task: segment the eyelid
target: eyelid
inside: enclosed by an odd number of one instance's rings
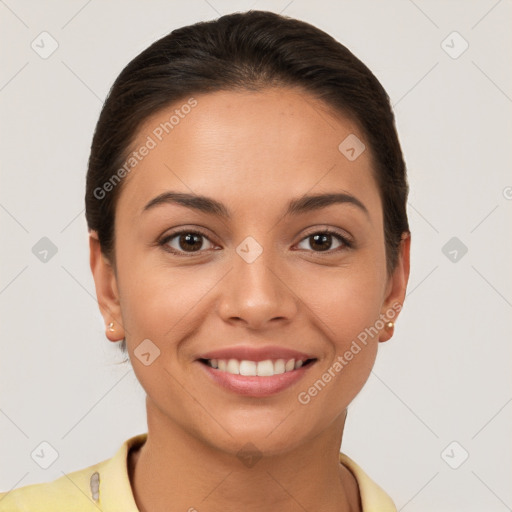
[[[193,227],[189,229],[185,228],[177,228],[177,231],[173,231],[160,238],[157,243],[161,246],[170,253],[182,256],[193,256],[201,254],[212,249],[204,249],[197,251],[188,253],[184,251],[174,249],[167,246],[168,242],[178,236],[184,234],[194,234],[202,236],[215,246],[217,244],[200,228]],[[302,236],[298,243],[302,242],[315,234],[328,234],[338,239],[343,245],[345,249],[349,249],[354,248],[355,241],[352,236],[345,232],[341,233],[339,230],[329,227],[316,226],[311,228],[306,234]],[[324,251],[305,250],[315,254],[332,254],[338,252],[341,248],[337,248]],[[165,249],[165,245],[169,248]]]
[[[303,242],[316,234],[330,235],[337,240],[340,246],[323,251],[316,251],[308,249],[303,249],[299,248],[294,250],[304,251],[313,255],[328,256],[337,255],[341,252],[344,252],[355,248],[355,243],[351,237],[331,228],[324,228],[322,229],[315,229],[301,238],[297,245]]]
[[[177,228],[177,231],[173,231],[165,235],[158,240],[157,245],[161,246],[168,252],[182,256],[194,256],[213,249],[203,249],[199,251],[186,253],[188,252],[183,251],[172,248],[167,245],[169,241],[175,238],[180,235],[187,234],[194,234],[199,235],[203,237],[209,241],[212,245],[216,245],[209,235],[205,233],[202,229],[196,227],[188,229],[186,228]]]
[[[326,226],[322,227],[316,226],[307,231],[307,233],[301,238],[300,242],[301,241],[315,234],[320,233],[324,234],[326,233],[340,238],[347,246],[352,247],[355,245],[355,241],[353,237],[348,233],[344,230],[334,228]]]

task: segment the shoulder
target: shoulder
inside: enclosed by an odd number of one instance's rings
[[[90,510],[98,510],[94,503],[91,488],[94,483],[94,474],[98,475],[107,461],[104,461],[98,464],[64,475],[51,482],[28,485],[6,492],[0,493],[0,512],[65,512],[72,510],[88,512]]]
[[[397,512],[396,506],[390,496],[376,483],[371,479],[357,463],[344,453],[340,453],[339,457],[342,464],[350,470],[356,479],[359,489],[362,508],[362,512],[372,512],[377,510],[380,512]]]
[[[127,512],[137,511],[133,500],[133,496],[127,472],[127,455],[130,448],[144,442],[147,434],[139,434],[124,442],[113,457],[79,470],[66,474],[50,482],[33,484],[0,493],[0,512],[71,512],[89,512],[120,510]],[[121,509],[116,507],[121,504]]]

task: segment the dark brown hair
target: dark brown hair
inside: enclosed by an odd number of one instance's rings
[[[402,234],[409,232],[406,208],[408,189],[405,166],[388,95],[373,73],[344,46],[326,33],[307,23],[267,11],[249,11],[225,15],[216,20],[198,23],[177,29],[149,46],[126,66],[115,81],[103,106],[92,141],[86,184],[86,217],[89,229],[97,231],[103,253],[115,264],[114,243],[114,222],[116,201],[122,189],[122,182],[106,187],[113,177],[120,177],[119,169],[124,166],[139,128],[151,116],[163,108],[196,94],[225,90],[259,90],[275,86],[296,87],[323,101],[332,110],[355,120],[363,131],[371,153],[383,208],[387,268],[389,273],[395,268]]]

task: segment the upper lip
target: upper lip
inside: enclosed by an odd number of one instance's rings
[[[278,346],[253,347],[249,346],[232,346],[211,351],[201,354],[197,359],[225,359],[248,360],[256,362],[266,360],[274,360],[281,359],[288,360],[292,359],[305,361],[309,359],[314,359],[313,356],[299,351]]]

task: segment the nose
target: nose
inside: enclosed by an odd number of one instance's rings
[[[244,260],[237,252],[233,251],[233,267],[224,280],[219,305],[219,313],[223,320],[229,323],[242,323],[250,329],[259,330],[275,324],[283,325],[290,322],[297,313],[298,307],[298,297],[293,291],[293,285],[290,281],[289,273],[283,271],[283,265],[277,265],[276,260],[268,250],[264,250],[254,261],[250,262]]]

